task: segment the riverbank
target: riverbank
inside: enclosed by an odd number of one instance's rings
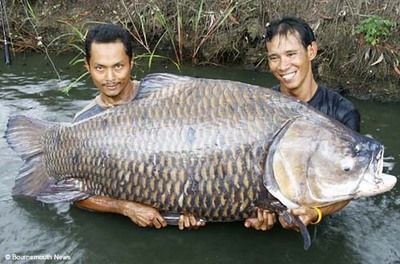
[[[136,56],[142,60],[158,59],[167,57],[178,64],[189,61],[194,64],[235,65],[239,64],[256,71],[267,71],[263,38],[265,24],[272,19],[286,15],[300,16],[310,23],[317,35],[319,46],[319,54],[315,62],[315,72],[320,81],[340,91],[357,98],[400,102],[400,96],[400,8],[397,1],[364,1],[360,0],[336,1],[329,0],[311,1],[275,1],[271,0],[255,1],[240,0],[236,1],[223,0],[215,1],[210,0],[192,1],[187,0],[173,1],[162,0],[156,1],[120,1],[106,2],[97,0],[77,1],[68,0],[52,1],[11,1],[5,1],[10,34],[14,53],[31,51],[49,54],[53,52],[76,52],[78,58],[82,57],[80,48],[87,29],[95,23],[107,21],[122,24],[133,34],[137,50],[144,51]]]

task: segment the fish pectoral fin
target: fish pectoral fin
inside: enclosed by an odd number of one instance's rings
[[[74,179],[66,179],[49,185],[37,195],[36,199],[42,202],[47,203],[51,203],[68,202],[82,200],[87,198],[92,195],[81,191],[80,191],[78,182]]]
[[[280,212],[286,223],[290,224],[294,224],[298,227],[303,238],[303,242],[304,250],[308,250],[310,248],[311,244],[311,240],[310,235],[307,228],[298,216],[290,214],[288,211],[287,211]]]

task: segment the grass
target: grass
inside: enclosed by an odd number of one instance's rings
[[[366,85],[366,92],[371,79],[397,83],[400,70],[400,35],[399,29],[400,19],[397,1],[360,0],[332,1],[280,1],[266,0],[260,1],[238,0],[138,0],[134,1],[120,0],[111,5],[98,1],[99,5],[94,8],[84,1],[78,5],[68,1],[59,1],[56,10],[50,1],[10,1],[9,17],[12,27],[14,49],[19,51],[30,50],[44,52],[49,58],[52,51],[72,51],[77,54],[72,63],[77,66],[81,61],[80,39],[84,36],[90,20],[94,19],[117,22],[129,30],[135,41],[135,50],[145,50],[140,54],[135,54],[136,59],[151,68],[155,60],[171,59],[179,68],[182,63],[189,61],[198,64],[216,64],[243,63],[253,68],[266,71],[265,51],[263,39],[264,25],[273,19],[286,15],[293,15],[301,17],[313,25],[319,25],[316,33],[320,50],[316,61],[321,78],[325,78],[330,74],[344,80],[348,77],[357,78]],[[380,21],[369,21],[358,28],[359,34],[354,34],[356,27],[370,17],[378,17],[395,24],[388,31],[385,22],[382,30],[373,31],[380,25]],[[67,16],[66,10],[71,7],[87,9],[89,11]],[[55,16],[63,27],[50,22]],[[37,45],[40,36],[42,47]],[[382,31],[383,35],[373,35]],[[363,34],[371,38],[361,38]]]
[[[30,0],[25,0],[23,1],[23,5],[27,20],[29,21],[32,26],[33,29],[36,37],[37,43],[37,47],[43,50],[53,69],[53,70],[57,76],[58,79],[61,80],[61,77],[49,53],[48,45],[45,44],[45,41],[42,36],[38,33],[37,26],[39,23],[39,21],[34,10],[31,5],[29,1]],[[51,41],[50,44],[52,43]]]

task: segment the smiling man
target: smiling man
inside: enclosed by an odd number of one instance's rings
[[[268,63],[271,72],[279,80],[279,85],[275,86],[273,89],[287,95],[293,96],[300,100],[305,102],[322,112],[335,119],[352,129],[359,132],[360,128],[360,114],[351,102],[334,91],[316,82],[312,70],[312,62],[316,57],[318,48],[315,36],[309,25],[301,19],[288,17],[281,20],[274,21],[268,25],[266,32],[266,44]]]
[[[360,114],[351,102],[334,91],[316,82],[312,70],[312,61],[316,58],[318,47],[314,33],[309,25],[304,21],[298,18],[292,17],[286,17],[279,20],[272,21],[267,27],[265,37],[268,63],[271,73],[279,80],[279,85],[273,87],[274,90],[293,97],[307,103],[318,110],[358,132],[360,129]],[[332,214],[340,210],[347,205],[348,201],[344,201],[321,208],[299,208],[291,210],[291,214],[299,216],[305,225],[319,223],[323,216]],[[258,210],[256,217],[250,218],[245,221],[245,226],[254,228],[258,230],[267,230],[273,227],[276,221],[276,215],[265,210]],[[280,216],[279,220],[284,228],[298,229],[294,225],[286,223]]]

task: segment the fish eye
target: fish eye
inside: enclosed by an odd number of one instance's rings
[[[357,144],[354,148],[355,153],[359,153],[361,151],[361,147],[360,144]]]

